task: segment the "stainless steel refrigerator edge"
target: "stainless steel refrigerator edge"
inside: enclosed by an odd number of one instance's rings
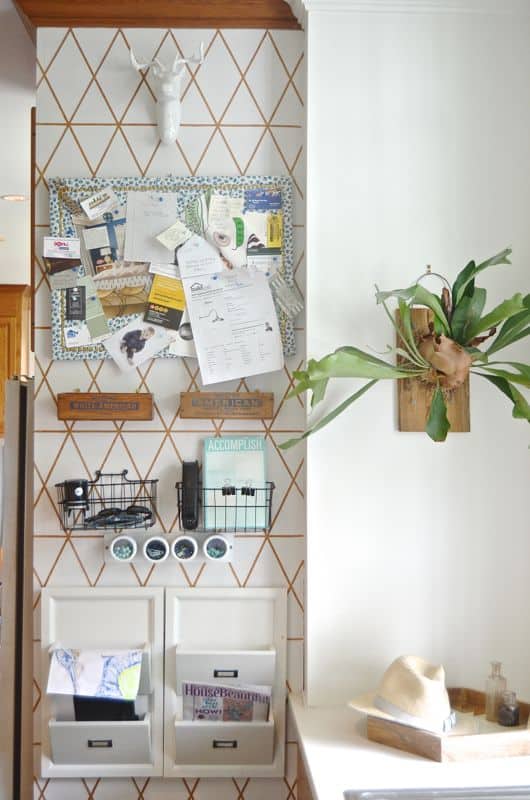
[[[11,379],[6,382],[5,431],[2,489],[2,524],[1,541],[3,560],[1,571],[2,587],[2,623],[0,629],[0,746],[0,800],[31,800],[33,795],[32,722],[32,693],[33,681],[32,644],[33,482],[33,379]]]

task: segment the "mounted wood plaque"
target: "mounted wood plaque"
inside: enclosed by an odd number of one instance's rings
[[[274,397],[273,393],[252,392],[248,393],[242,392],[185,392],[180,394],[180,418],[194,419],[273,419]]]
[[[424,432],[429,413],[434,389],[416,378],[397,380],[399,430],[403,432]],[[447,415],[451,426],[450,433],[470,432],[470,413],[469,376],[463,385],[448,393],[446,397]],[[432,311],[425,308],[414,308],[410,311],[414,331],[419,334],[425,334],[429,332],[429,323],[433,317]],[[400,337],[396,338],[399,346],[403,346]],[[399,312],[396,312],[396,318],[399,325]],[[398,364],[403,360],[398,355]]]
[[[57,399],[57,418],[63,420],[153,420],[153,396],[149,393],[88,393],[74,392],[58,394]]]

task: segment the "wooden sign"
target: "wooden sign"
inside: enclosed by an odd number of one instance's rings
[[[61,420],[153,420],[153,396],[149,393],[90,393],[75,392],[57,394],[57,417]]]
[[[415,378],[397,380],[398,414],[399,430],[405,432],[424,432],[431,406],[433,391],[432,387]],[[470,432],[470,409],[469,376],[463,385],[446,395],[447,415],[451,426],[450,433]],[[433,317],[432,313],[429,309],[419,308],[412,308],[411,313],[412,324],[415,332],[423,334],[429,332],[429,323]],[[399,346],[403,346],[399,335],[396,340]],[[401,363],[403,359],[398,355],[397,363]],[[399,312],[396,312],[396,318],[399,324]]]
[[[188,419],[273,419],[274,393],[251,392],[185,392],[180,394],[180,417]]]

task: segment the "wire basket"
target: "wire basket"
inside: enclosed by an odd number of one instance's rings
[[[199,483],[197,489],[199,496],[199,509],[197,525],[194,529],[182,524],[183,514],[183,483],[179,481],[176,485],[178,496],[178,515],[179,529],[188,531],[195,530],[205,532],[253,532],[270,530],[272,517],[272,496],[276,485],[272,482],[266,482],[265,486],[257,487],[242,486],[204,487]]]
[[[127,470],[117,473],[103,473],[97,470],[93,481],[82,479],[67,480],[56,485],[64,530],[111,529],[116,530],[151,527],[155,523],[156,513],[156,505],[157,479],[143,480],[131,480],[127,478]]]

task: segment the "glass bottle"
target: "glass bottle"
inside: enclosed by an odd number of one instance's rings
[[[515,692],[511,691],[503,691],[502,698],[498,710],[498,723],[503,726],[510,727],[519,725],[519,705],[517,701]]]
[[[502,698],[502,694],[506,689],[506,679],[501,673],[501,662],[495,661],[491,661],[491,673],[488,677],[486,683],[486,696],[485,713],[487,721],[497,722],[498,716],[498,709]]]

